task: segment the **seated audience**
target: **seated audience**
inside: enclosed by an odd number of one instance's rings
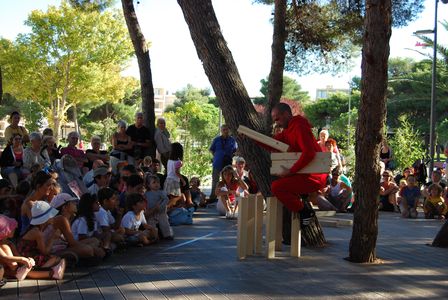
[[[104,164],[108,164],[109,162],[109,155],[107,151],[99,149],[101,148],[101,138],[98,136],[93,136],[91,139],[91,149],[86,150],[85,156],[86,155],[88,161],[83,165],[89,170],[91,170],[93,166],[93,162],[96,160],[101,160]]]
[[[230,165],[223,168],[221,172],[221,179],[218,183],[215,190],[216,195],[219,200],[217,203],[217,208],[219,215],[225,215],[227,219],[231,219],[236,217],[236,215],[238,204],[236,199],[236,195],[238,188],[242,188],[243,190],[247,190],[248,188],[247,184],[237,176],[236,172],[233,169]]]
[[[401,213],[403,218],[417,218],[418,214],[417,209],[421,195],[420,189],[417,184],[417,181],[414,175],[410,174],[412,175],[407,175],[406,181],[406,185],[405,185],[400,189],[398,201],[400,205]]]
[[[95,214],[97,225],[98,232],[106,236],[110,234],[110,240],[118,245],[122,245],[124,242],[124,228],[120,226],[121,222],[122,214],[117,210],[118,204],[118,196],[116,192],[110,188],[106,187],[107,188],[101,188],[98,192],[98,200],[101,205],[99,209]],[[114,218],[112,212],[116,213]],[[107,247],[107,244],[104,246]]]
[[[31,169],[35,164],[39,165],[40,169],[51,166],[51,161],[47,151],[41,149],[42,143],[42,138],[40,133],[36,132],[32,132],[30,135],[30,146],[26,148],[23,152],[23,166],[28,169]]]
[[[9,141],[7,146],[2,153],[0,157],[1,176],[9,180],[15,189],[19,181],[25,179],[29,174],[29,170],[23,167],[23,153],[24,151],[22,143],[22,137],[20,134],[14,133]]]
[[[144,212],[146,204],[145,205],[146,199],[142,194],[138,193],[131,193],[126,196],[127,212],[123,217],[121,221],[121,225],[125,230],[125,236],[126,242],[132,245],[148,245],[153,243],[157,241],[158,235],[157,229],[148,224],[147,224]]]
[[[190,181],[190,195],[191,193],[192,202],[194,203],[195,207],[206,207],[206,196],[202,191],[200,188],[200,179],[197,177],[192,177]]]
[[[25,127],[19,125],[21,117],[19,112],[15,111],[11,113],[9,121],[10,125],[9,126],[5,128],[4,135],[5,141],[10,141],[13,137],[13,136],[19,134],[22,138],[22,142],[25,144],[29,142],[29,136],[28,132]]]
[[[328,191],[326,196],[330,203],[336,208],[337,212],[346,212],[351,199],[352,188],[345,183],[340,179],[341,171],[340,167],[336,167],[336,168],[332,170],[330,183]]]
[[[87,169],[83,169],[84,164],[88,162],[86,155],[83,150],[77,148],[80,136],[78,132],[74,131],[73,131],[69,133],[67,137],[68,143],[67,147],[61,148],[60,152],[62,156],[63,155],[69,155],[74,158],[78,166],[84,175],[88,170]]]
[[[389,170],[385,170],[382,175],[383,180],[380,187],[380,200],[379,209],[385,211],[395,211],[397,206],[397,193],[399,190],[398,186],[395,183],[392,178],[392,172]]]
[[[443,188],[438,183],[433,183],[427,188],[428,196],[425,202],[423,207],[426,219],[433,219],[436,215],[440,219],[445,219],[448,211],[448,208],[442,197]]]
[[[110,170],[107,166],[103,165],[95,169],[93,175],[94,179],[94,183],[88,188],[89,193],[92,194],[96,195],[99,189],[106,187],[108,187],[110,182],[111,176],[111,172]]]
[[[130,158],[130,162],[134,162],[132,155],[133,143],[130,136],[126,132],[127,123],[121,120],[118,123],[118,127],[116,132],[112,136],[112,145],[113,149],[109,156],[121,161],[126,161]]]
[[[58,211],[50,206],[46,201],[37,201],[31,209],[32,216],[29,229],[24,234],[17,244],[18,252],[23,256],[32,258],[35,262],[35,267],[43,270],[34,276],[28,274],[28,277],[40,279],[50,278],[59,280],[63,279],[66,264],[65,259],[50,254],[54,241],[58,239],[57,235],[52,236],[49,240],[45,241],[43,230],[48,224],[58,213]]]

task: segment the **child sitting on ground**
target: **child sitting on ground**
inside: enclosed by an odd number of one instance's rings
[[[96,195],[88,193],[86,193],[81,196],[79,203],[77,216],[71,226],[74,239],[82,243],[90,245],[93,249],[96,256],[102,258],[111,254],[110,243],[110,235],[106,235],[100,236],[97,229],[97,223],[95,218],[95,214],[99,209],[99,204]]]
[[[31,276],[30,272],[35,264],[34,258],[20,256],[14,244],[9,241],[10,238],[12,238],[17,227],[17,221],[4,215],[0,215],[0,262],[4,267],[4,271],[6,276],[10,277],[14,277],[18,280],[24,280],[28,274]]]
[[[140,168],[144,173],[148,173],[148,172],[152,173],[152,160],[151,156],[145,156],[140,166]]]
[[[159,228],[162,238],[167,239],[173,239],[173,234],[172,229],[169,223],[167,212],[167,205],[169,200],[167,195],[165,191],[160,190],[160,182],[159,178],[155,175],[150,175],[146,177],[147,187],[147,191],[145,195],[147,202],[147,208],[145,214],[148,223],[154,227],[158,224]]]
[[[437,215],[439,219],[444,219],[448,211],[448,208],[444,201],[442,197],[443,189],[439,184],[434,183],[429,186],[428,189],[429,196],[426,200],[424,204],[425,219],[433,219]]]
[[[421,195],[420,189],[417,184],[417,181],[414,175],[408,175],[406,180],[406,184],[402,187],[399,193],[399,198],[398,200],[400,205],[402,217],[405,218],[417,218],[418,213],[417,209]]]
[[[190,192],[192,200],[195,206],[195,208],[200,207],[206,207],[206,196],[202,191],[200,188],[200,179],[197,177],[192,177],[190,181]]]
[[[95,216],[97,223],[97,227],[98,231],[101,235],[110,236],[110,240],[114,243],[120,245],[124,243],[124,228],[120,227],[122,214],[117,211],[118,196],[116,192],[110,188],[106,187],[107,188],[101,188],[98,192],[98,200],[101,206],[98,212],[95,212]],[[112,211],[116,211],[116,218],[112,215]],[[105,244],[104,246],[106,247],[109,245]]]
[[[121,222],[121,226],[125,229],[125,236],[126,242],[132,245],[148,245],[153,243],[157,240],[158,234],[157,229],[147,224],[146,219],[144,214],[145,206],[145,200],[144,196],[138,193],[131,193],[126,196],[126,200],[128,211],[123,217]],[[141,226],[144,230],[139,230]]]
[[[247,184],[241,179],[237,175],[235,171],[232,166],[228,165],[223,168],[221,172],[221,181],[216,185],[215,193],[219,200],[217,204],[217,210],[220,215],[225,215],[227,219],[232,219],[236,218],[236,214],[238,207],[238,203],[236,199],[236,195],[238,188],[242,188],[243,190],[247,190],[248,188]]]
[[[28,231],[24,234],[22,238],[18,243],[17,247],[20,254],[26,257],[31,257],[35,262],[35,269],[40,267],[41,271],[28,274],[28,277],[32,278],[41,279],[50,278],[60,280],[63,278],[66,264],[65,260],[50,254],[54,241],[57,240],[60,233],[55,234],[52,239],[45,241],[43,230],[51,219],[58,214],[58,210],[54,209],[46,201],[37,201],[31,208],[32,217]]]

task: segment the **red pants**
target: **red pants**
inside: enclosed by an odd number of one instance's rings
[[[308,194],[317,191],[325,186],[327,174],[294,174],[296,175],[280,178],[273,181],[271,186],[271,190],[273,194],[278,200],[282,202],[284,206],[288,208],[292,212],[297,212],[303,209],[304,206],[300,198],[300,194]]]

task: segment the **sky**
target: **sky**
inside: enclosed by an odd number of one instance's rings
[[[154,86],[166,88],[170,93],[185,87],[189,84],[199,88],[211,88],[195,49],[189,32],[180,8],[176,0],[140,0],[138,4],[134,2],[141,27],[146,39],[151,42],[150,55]],[[231,51],[243,81],[251,97],[260,96],[260,80],[267,77],[270,70],[272,35],[271,15],[272,7],[258,4],[252,4],[253,0],[212,0],[213,5],[224,36]],[[18,33],[30,32],[28,28],[23,24],[30,12],[34,9],[46,10],[49,5],[58,5],[61,0],[0,0],[0,36],[10,39],[14,39]],[[421,50],[430,54],[431,49],[423,49],[415,46],[418,40],[412,33],[418,30],[429,29],[434,29],[434,5],[436,0],[425,0],[425,11],[420,16],[418,20],[401,29],[393,29],[390,43],[391,49],[390,57],[411,57],[417,60],[424,58],[414,50]],[[324,88],[330,84],[335,88],[348,88],[348,83],[353,76],[361,74],[359,57],[352,71],[338,76],[326,75],[311,75],[301,77],[297,74],[285,74],[295,79],[314,99],[317,88]],[[438,21],[448,20],[448,5],[439,2]],[[135,59],[122,74],[139,77],[137,64]],[[440,44],[448,45],[448,34],[439,24],[438,40]]]

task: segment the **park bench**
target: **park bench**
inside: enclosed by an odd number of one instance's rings
[[[262,250],[262,244],[263,204],[261,196],[250,195],[249,197],[241,199],[239,206],[238,225],[237,248],[238,258],[243,259],[250,255],[261,254]],[[272,153],[271,156],[272,163],[270,171],[272,175],[278,174],[284,167],[289,169],[300,158],[301,153],[291,152],[286,152],[290,146],[255,131],[244,126],[240,125],[238,129],[239,133],[243,134],[256,141],[281,152],[279,153]],[[283,204],[274,197],[267,197],[267,203],[266,226],[266,247],[265,252],[266,258],[270,259],[275,257],[275,251],[281,251],[282,231],[282,221],[283,215],[282,210]],[[331,166],[331,153],[325,152],[317,152],[315,158],[304,168],[297,173],[329,173]],[[297,214],[292,214],[291,225],[291,246],[290,255],[294,257],[300,257],[301,253],[301,240],[300,219]]]

